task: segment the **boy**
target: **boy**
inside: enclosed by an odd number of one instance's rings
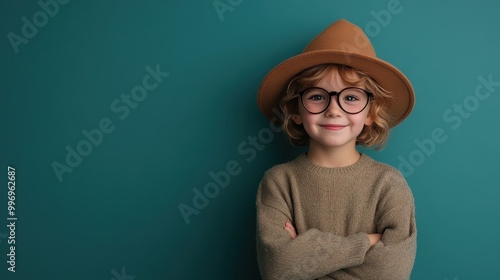
[[[397,68],[377,58],[368,38],[358,27],[343,19],[332,24],[309,43],[304,52],[283,62],[268,73],[259,90],[259,108],[269,118],[273,117],[272,109],[279,105],[285,117],[283,127],[293,145],[309,145],[308,152],[287,163],[276,166],[267,171],[262,180],[257,195],[257,246],[259,266],[263,279],[409,279],[416,253],[416,228],[413,196],[404,178],[396,169],[372,159],[356,150],[356,145],[379,148],[385,145],[390,128],[400,123],[411,112],[414,102],[414,94],[410,82]]]

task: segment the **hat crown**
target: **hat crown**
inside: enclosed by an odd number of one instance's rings
[[[369,39],[363,31],[357,26],[345,20],[339,20],[330,25],[310,42],[303,51],[303,53],[323,50],[344,52],[345,53],[354,53],[375,58],[376,54],[374,49]]]

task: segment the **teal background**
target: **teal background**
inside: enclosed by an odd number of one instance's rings
[[[256,107],[256,92],[264,75],[279,62],[298,53],[318,33],[335,20],[345,18],[363,28],[375,19],[372,13],[385,9],[390,1],[221,1],[235,6],[219,16],[211,1],[71,1],[60,8],[27,44],[21,44],[16,55],[7,35],[11,31],[21,36],[22,16],[32,21],[35,12],[42,10],[36,1],[3,1],[1,5],[1,81],[0,108],[2,132],[0,166],[4,172],[0,194],[0,279],[231,279],[260,279],[255,256],[255,193],[263,172],[271,166],[293,158],[301,151],[290,147],[283,135],[278,134],[249,160],[250,155],[238,152],[239,144],[249,149],[248,137],[256,136],[270,125]],[[447,137],[406,176],[415,196],[418,228],[418,254],[411,279],[500,279],[499,235],[500,229],[500,185],[498,181],[500,146],[499,87],[465,117],[458,117],[462,124],[455,130],[458,113],[452,113],[454,122],[444,120],[443,113],[472,96],[481,76],[500,82],[500,32],[499,3],[492,1],[445,1],[401,0],[401,13],[392,15],[390,22],[370,38],[379,56],[401,69],[413,83],[417,96],[415,109],[410,117],[393,131],[387,148],[379,152],[365,151],[376,159],[397,167],[420,148],[414,142],[430,138],[434,129],[441,128]],[[65,163],[66,145],[74,148],[85,138],[81,131],[95,129],[102,118],[109,118],[115,127],[88,156],[59,182],[51,165],[54,161]],[[181,203],[192,206],[193,188],[200,190],[212,180],[208,173],[223,171],[230,160],[238,162],[241,170],[199,214],[190,216],[190,223],[186,224],[178,208]],[[123,120],[109,108],[112,102],[142,82],[147,66],[171,73]],[[7,272],[7,172],[7,165],[16,167],[16,273]],[[129,277],[119,277],[123,267]]]

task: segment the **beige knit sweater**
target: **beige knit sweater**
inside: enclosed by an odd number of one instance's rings
[[[303,153],[293,161],[273,167],[265,173],[257,193],[257,255],[262,278],[266,280],[271,279],[374,279],[393,280],[409,279],[416,255],[416,229],[413,197],[411,191],[402,175],[395,169],[385,164],[378,162],[363,154],[355,164],[346,167],[328,168],[315,165]],[[367,233],[383,233],[381,241],[371,248]],[[299,235],[292,240],[288,231],[283,228],[287,220],[291,221]]]

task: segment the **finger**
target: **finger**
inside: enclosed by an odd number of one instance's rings
[[[293,225],[290,225],[286,228],[288,228],[292,231],[295,232],[296,231]]]
[[[289,232],[291,240],[292,238],[293,240],[296,236],[295,232],[291,229],[287,228],[284,229]]]

